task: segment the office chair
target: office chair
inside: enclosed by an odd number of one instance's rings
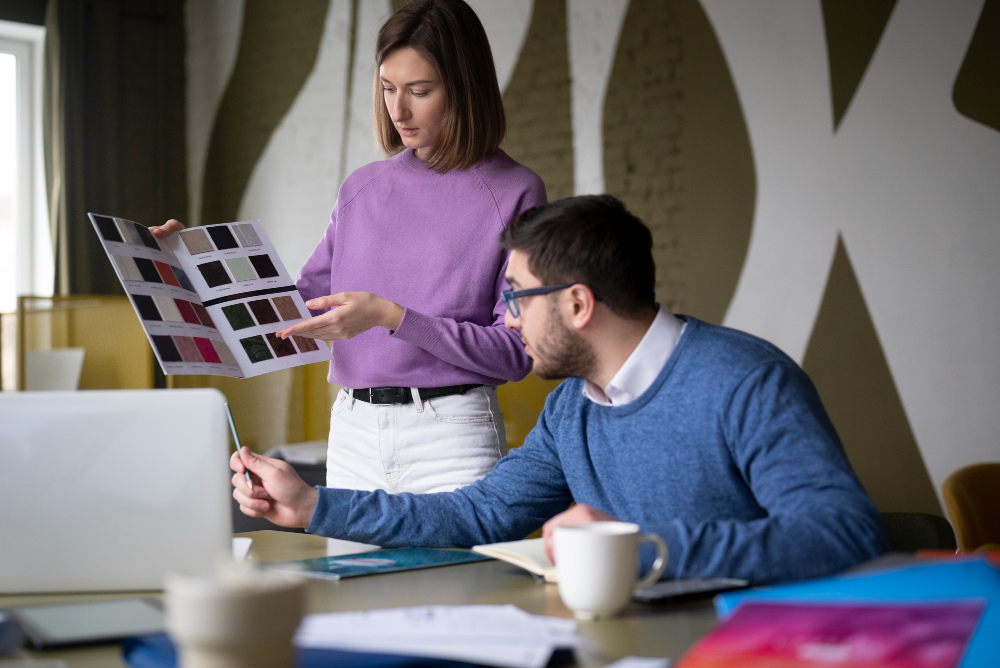
[[[944,501],[955,528],[961,550],[971,551],[987,545],[1000,546],[1000,461],[970,465],[956,470],[944,482],[942,488]]]
[[[953,551],[957,549],[956,537],[951,525],[946,518],[928,513],[902,512],[880,512],[887,536],[890,552],[913,552],[923,549],[948,550]]]

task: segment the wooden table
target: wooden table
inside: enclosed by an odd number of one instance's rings
[[[354,578],[337,581],[311,580],[309,587],[308,612],[350,611],[435,604],[513,604],[529,613],[568,618],[572,616],[560,599],[556,586],[539,583],[523,570],[500,561],[485,561],[444,567]],[[628,655],[677,658],[712,627],[716,619],[711,603],[707,599],[693,602],[662,605],[631,604],[617,619],[578,623],[579,632],[593,648],[577,652],[577,665],[597,668]],[[253,538],[249,559],[261,563],[357,552],[371,548],[353,543],[325,539],[310,535],[275,531],[257,531],[239,535]],[[24,651],[9,658],[61,659],[71,668],[119,668],[124,666],[117,644],[60,651]],[[131,594],[0,596],[0,608],[14,605],[119,598],[125,596],[150,596],[149,592]]]

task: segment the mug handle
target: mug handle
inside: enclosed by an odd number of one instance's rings
[[[660,536],[650,533],[645,533],[640,536],[640,544],[647,542],[652,542],[656,544],[657,550],[657,556],[649,572],[639,580],[635,587],[637,589],[643,589],[658,581],[665,569],[667,564],[668,549],[667,546]]]

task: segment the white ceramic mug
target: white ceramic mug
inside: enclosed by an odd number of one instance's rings
[[[178,650],[180,666],[184,668],[290,668],[294,665],[293,636],[305,611],[305,584],[302,578],[248,568],[224,569],[215,577],[200,577],[170,575],[165,579],[166,602],[166,627]]]
[[[554,548],[560,597],[578,619],[592,620],[615,615],[627,605],[635,589],[648,586],[659,579],[665,569],[667,560],[667,546],[658,535],[642,533],[638,524],[616,521],[607,521],[571,526],[559,526],[554,533]],[[650,571],[637,582],[639,545],[651,541],[657,546],[657,557]]]

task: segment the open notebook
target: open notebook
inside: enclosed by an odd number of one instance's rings
[[[229,470],[229,432],[223,395],[214,389],[0,393],[0,440],[3,456],[0,477],[0,593],[135,590],[160,590],[164,574],[172,571],[195,574],[211,574],[219,557],[232,552]]]

